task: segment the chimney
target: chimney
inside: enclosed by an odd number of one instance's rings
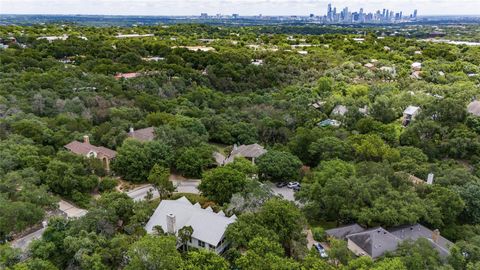
[[[427,184],[429,184],[429,185],[433,184],[434,176],[434,174],[433,173],[429,173],[427,179]]]
[[[89,140],[89,136],[88,135],[84,135],[83,138],[84,143],[89,144],[90,144]]]
[[[171,234],[175,234],[176,230],[176,220],[175,215],[171,214],[169,214],[166,216],[167,222],[167,233]]]
[[[129,129],[129,134],[132,135],[134,134],[134,129],[135,128],[131,127]]]
[[[432,240],[434,243],[438,243],[438,242],[440,235],[440,231],[437,229],[435,229],[432,233]]]

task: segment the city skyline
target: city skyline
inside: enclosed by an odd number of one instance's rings
[[[391,1],[370,0],[336,1],[301,0],[140,0],[136,1],[118,0],[44,0],[40,1],[34,0],[0,0],[0,14],[80,14],[103,15],[168,15],[172,16],[187,15],[200,15],[200,13],[215,14],[239,14],[243,16],[263,15],[267,16],[282,15],[297,15],[302,16],[312,14],[323,17],[327,12],[327,5],[330,3],[338,9],[346,7],[350,10],[359,10],[363,8],[367,13],[385,9],[411,14],[416,9],[423,15],[480,15],[480,1],[474,0],[458,0],[454,2],[445,0],[408,0],[391,2]]]

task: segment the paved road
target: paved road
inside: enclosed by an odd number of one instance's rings
[[[179,180],[175,179],[171,180],[177,188],[175,192],[178,193],[190,193],[199,194],[198,186],[201,181],[196,179],[183,179]],[[145,184],[130,191],[126,193],[130,197],[135,201],[144,200],[150,190],[153,195],[153,199],[160,197],[158,193],[150,184]]]
[[[26,251],[30,243],[34,240],[39,239],[42,235],[46,228],[42,228],[42,229],[36,231],[21,238],[15,240],[11,242],[11,245],[12,247],[21,249],[22,251]]]

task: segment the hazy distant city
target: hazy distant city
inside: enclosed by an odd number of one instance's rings
[[[363,8],[361,8],[357,11],[351,11],[349,7],[345,7],[341,10],[331,4],[328,4],[327,11],[325,15],[317,15],[312,13],[308,16],[262,16],[262,14],[253,17],[260,20],[268,20],[282,18],[287,19],[308,20],[326,24],[331,23],[388,23],[409,22],[416,21],[418,13],[416,9],[411,13],[407,15],[401,11],[396,11],[383,8],[381,11],[380,9],[374,12],[365,12]],[[203,19],[228,19],[251,18],[253,16],[240,16],[240,14],[225,15],[221,14],[211,15],[207,13],[201,13],[200,18]]]

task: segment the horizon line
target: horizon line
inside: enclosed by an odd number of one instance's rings
[[[0,12],[0,16],[3,15],[24,15],[22,16],[30,15],[53,16],[59,16],[57,15],[68,16],[128,16],[133,17],[137,16],[148,17],[157,17],[161,16],[168,17],[179,17],[183,16],[194,17],[199,17],[202,15],[196,14],[187,14],[171,15],[159,14],[155,15],[149,14],[150,15],[138,14],[106,14],[84,13],[4,13]],[[284,15],[278,14],[273,15],[253,14],[252,15],[244,14],[246,15],[236,14],[240,17],[252,17],[256,16],[269,17],[287,17],[296,16],[309,17],[311,14],[282,14]],[[419,15],[416,17],[441,16],[476,16],[480,17],[480,13],[478,14],[425,14]],[[223,16],[231,16],[236,13],[229,14],[225,14],[217,13]],[[214,17],[218,14],[208,15],[210,17]],[[314,15],[322,17],[327,15]]]

